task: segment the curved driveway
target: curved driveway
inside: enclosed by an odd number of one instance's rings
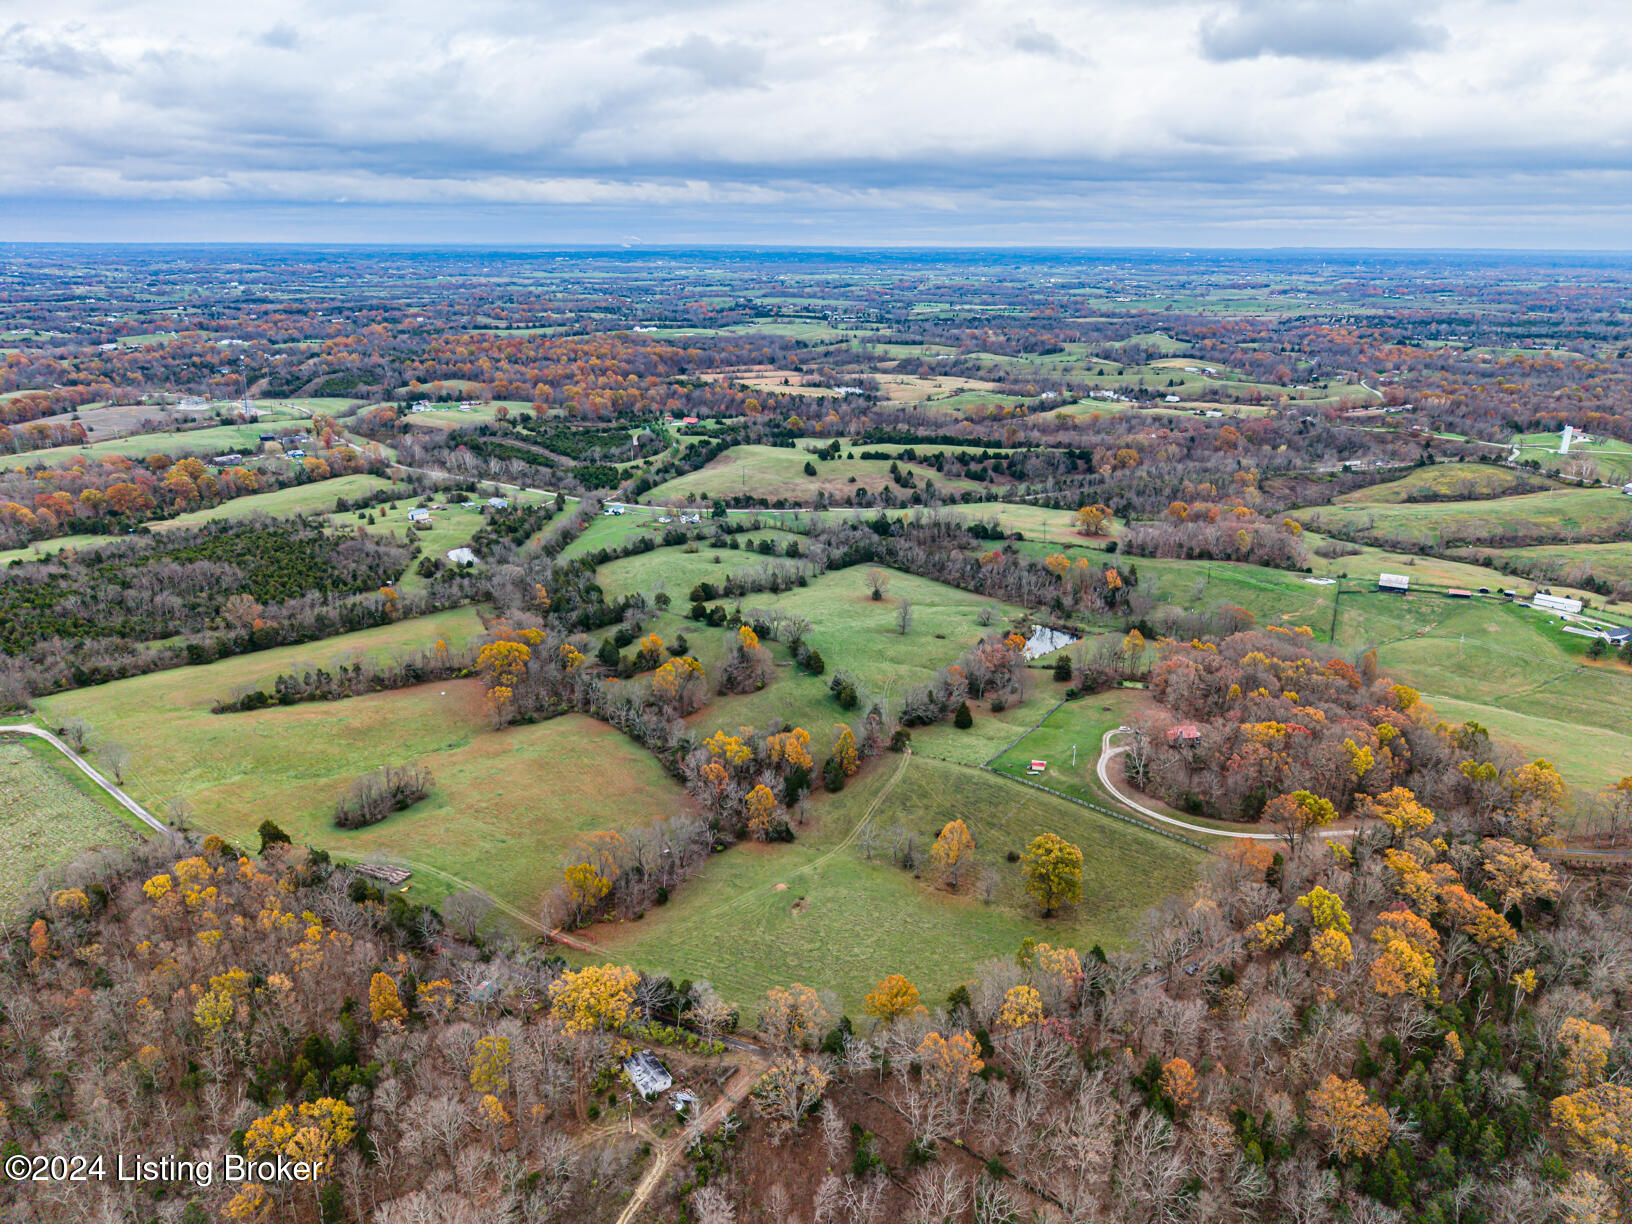
[[[1130,798],[1119,790],[1110,779],[1108,768],[1110,760],[1117,755],[1127,751],[1126,746],[1112,747],[1111,742],[1114,736],[1133,730],[1125,725],[1106,732],[1102,740],[1101,751],[1097,765],[1097,774],[1102,785],[1118,802],[1147,819],[1189,832],[1241,840],[1272,841],[1284,840],[1281,834],[1237,831],[1197,825],[1157,812]],[[1351,837],[1354,830],[1330,830],[1319,832],[1323,838]]]

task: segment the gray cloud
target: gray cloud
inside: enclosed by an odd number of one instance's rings
[[[742,43],[717,41],[705,35],[693,34],[680,41],[650,49],[641,58],[647,64],[684,69],[697,75],[710,88],[741,88],[760,84],[765,60],[763,52]]]
[[[0,62],[25,70],[34,70],[78,79],[115,72],[117,67],[95,45],[58,36],[43,36],[25,23],[17,23],[0,33]]]
[[[1058,59],[1067,62],[1081,62],[1083,57],[1051,33],[1039,27],[1035,21],[1029,19],[1011,30],[1008,43],[1016,50],[1029,54]]]
[[[300,32],[288,22],[280,22],[259,33],[256,42],[260,45],[279,50],[293,50],[298,48],[302,41]]]
[[[1330,60],[1368,61],[1415,50],[1437,49],[1446,43],[1445,28],[1424,21],[1414,14],[1421,6],[1407,6],[1395,0],[1236,0],[1228,8],[1205,16],[1200,27],[1200,46],[1205,57],[1217,61],[1248,59],[1265,55]]]
[[[1412,239],[1443,233],[1502,244],[1515,232],[1567,232],[1573,214],[1591,215],[1591,235],[1632,234],[1625,150],[1632,146],[1632,71],[1604,50],[1624,39],[1623,0],[1572,0],[1545,23],[1501,0],[1167,0],[604,0],[478,0],[452,8],[443,0],[264,0],[254,21],[208,0],[57,0],[50,13],[0,31],[0,130],[8,135],[8,174],[0,178],[0,242],[80,217],[65,201],[152,217],[215,207],[242,219],[261,207],[295,210],[309,227],[340,198],[378,215],[523,217],[566,218],[616,237],[641,232],[643,217],[690,217],[688,234],[762,239],[778,225],[797,235],[889,233],[941,241],[964,225],[972,240],[1175,240],[1305,234],[1373,241],[1391,223]],[[507,219],[492,232],[524,233],[527,224]]]

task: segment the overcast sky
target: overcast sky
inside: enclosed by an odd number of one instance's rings
[[[0,17],[0,240],[150,239],[508,242],[1060,243],[1225,246],[1350,245],[1632,249],[1632,27],[1625,0],[802,0],[416,0],[232,3],[200,0],[56,0]]]

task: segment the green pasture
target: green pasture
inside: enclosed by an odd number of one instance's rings
[[[740,547],[716,547],[706,536],[695,542],[695,551],[688,551],[692,546],[669,546],[611,561],[599,568],[596,578],[608,600],[635,593],[651,596],[665,591],[682,611],[690,606],[689,593],[696,584],[706,581],[719,585],[733,572],[753,570],[768,562],[800,562],[780,555],[790,541],[804,541],[795,533],[771,529],[731,537]],[[774,541],[779,553],[774,557],[763,556],[753,546],[766,539]],[[623,518],[647,517],[630,514]],[[604,541],[596,547],[608,546]]]
[[[1416,468],[1401,478],[1339,495],[1332,500],[1336,505],[1371,505],[1400,504],[1426,496],[1449,500],[1473,500],[1532,491],[1549,482],[1499,466],[1465,462],[1448,462]]]
[[[576,715],[495,732],[486,717],[477,680],[455,681],[349,699],[222,715],[208,712],[214,699],[268,684],[278,671],[331,667],[361,655],[393,655],[443,639],[459,646],[481,629],[473,610],[463,609],[325,641],[145,676],[49,698],[40,703],[48,720],[80,715],[94,724],[93,743],[114,739],[134,749],[125,785],[138,800],[162,814],[170,797],[186,798],[198,828],[250,845],[259,822],[271,815],[299,843],[319,846],[349,860],[378,855],[416,870],[412,896],[432,900],[460,887],[475,886],[531,915],[555,879],[561,855],[580,833],[668,817],[686,802],[680,788],[643,749],[604,724]],[[345,831],[332,826],[333,807],[355,778],[380,766],[418,760],[436,775],[430,798],[367,829]]]
[[[700,469],[660,484],[645,497],[648,502],[693,501],[740,496],[808,504],[819,491],[832,499],[847,499],[858,487],[875,494],[890,486],[903,498],[911,493],[894,485],[889,472],[891,460],[819,460],[805,450],[753,445],[733,447]],[[933,481],[937,489],[954,492],[977,491],[983,486],[967,479],[946,477],[923,464],[900,462],[900,469],[914,473],[918,489]],[[807,462],[817,469],[815,477],[804,473]]]
[[[1562,440],[1562,431],[1521,433],[1512,438],[1520,461],[1537,461],[1547,471],[1573,470],[1579,460],[1589,460],[1598,479],[1619,483],[1632,479],[1632,444],[1616,439],[1606,439],[1593,435],[1589,441],[1572,438],[1569,454],[1558,454]]]
[[[1395,540],[1445,546],[1460,543],[1480,544],[1487,539],[1512,539],[1516,544],[1573,543],[1585,536],[1627,529],[1632,525],[1632,501],[1615,489],[1565,488],[1486,500],[1442,503],[1335,505],[1298,510],[1292,514],[1308,528],[1380,544]]]
[[[78,854],[93,847],[127,844],[135,840],[134,819],[118,809],[52,747],[29,739],[0,737],[0,835],[6,850],[0,857],[0,909],[8,918],[38,879],[70,861]]]
[[[886,754],[836,795],[821,795],[794,845],[742,845],[709,860],[704,872],[638,921],[588,931],[609,957],[649,971],[711,981],[727,998],[752,1010],[769,986],[798,981],[834,989],[848,1013],[859,1019],[861,998],[885,973],[903,972],[933,1005],[992,957],[1009,957],[1026,937],[1086,950],[1096,942],[1109,950],[1123,946],[1143,912],[1194,881],[1203,853],[974,768],[922,757]],[[1018,865],[1004,861],[1042,831],[1054,832],[1081,847],[1086,858],[1082,902],[1046,920],[1023,891]],[[967,872],[957,895],[946,891],[926,866],[920,879],[891,863],[891,829],[899,824],[924,853],[941,827],[953,818],[965,821],[975,838],[977,867]],[[992,879],[992,901],[982,900],[980,876]],[[875,829],[870,846],[861,825]]]

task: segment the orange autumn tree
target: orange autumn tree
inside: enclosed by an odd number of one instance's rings
[[[942,1092],[953,1092],[968,1085],[969,1081],[983,1069],[985,1063],[979,1056],[979,1042],[966,1030],[944,1037],[938,1032],[932,1031],[926,1035],[918,1047],[917,1056],[923,1078],[932,1088]]]
[[[1381,1150],[1389,1137],[1389,1118],[1386,1109],[1372,1103],[1362,1083],[1329,1074],[1319,1087],[1308,1095],[1309,1120],[1314,1130],[1326,1136],[1329,1152],[1340,1161],[1368,1158]]]

